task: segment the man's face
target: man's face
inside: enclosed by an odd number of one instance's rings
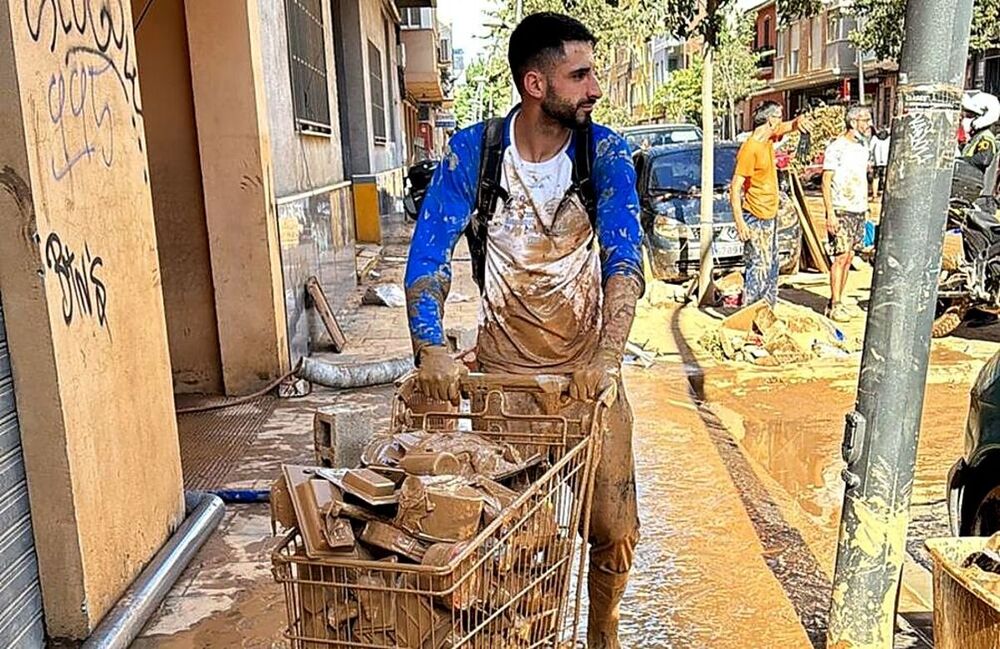
[[[858,135],[864,136],[868,135],[871,129],[871,117],[870,113],[865,113],[851,120],[851,126]]]
[[[772,113],[768,118],[768,126],[773,130],[777,129],[777,128],[783,121],[783,111],[780,107],[776,107]]]
[[[598,82],[594,73],[594,55],[592,43],[573,41],[564,44],[564,55],[545,75],[545,88],[541,106],[544,113],[567,128],[575,128],[589,124],[595,103],[602,95]]]

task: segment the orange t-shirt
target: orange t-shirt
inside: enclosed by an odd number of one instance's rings
[[[735,174],[744,177],[744,209],[760,219],[772,219],[777,215],[779,202],[777,172],[774,148],[774,142],[793,129],[792,122],[784,122],[776,128],[772,139],[762,142],[752,136],[743,143],[738,151],[735,169]]]

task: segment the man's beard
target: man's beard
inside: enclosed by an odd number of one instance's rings
[[[544,114],[557,122],[562,126],[569,129],[574,129],[585,126],[591,122],[591,112],[585,112],[578,119],[578,114],[583,106],[591,104],[588,100],[575,104],[560,98],[549,90],[541,103],[541,107]]]

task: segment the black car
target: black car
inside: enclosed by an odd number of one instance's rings
[[[970,406],[965,431],[965,451],[951,469],[948,478],[948,511],[953,534],[963,536],[989,536],[1000,530],[1000,352],[996,353],[982,369],[971,391]]]
[[[701,142],[654,147],[634,154],[646,247],[653,275],[657,279],[675,281],[688,279],[698,271],[700,248],[701,173]],[[742,268],[744,244],[738,239],[729,198],[729,187],[734,171],[738,144],[722,143],[714,147],[714,192],[713,199],[714,243],[714,268],[721,270]],[[781,190],[778,220],[778,240],[780,265],[783,273],[794,272],[798,269],[801,246],[801,229],[796,211],[786,191]]]

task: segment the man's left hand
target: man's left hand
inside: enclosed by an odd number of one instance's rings
[[[611,387],[620,372],[620,364],[613,354],[606,352],[598,352],[591,363],[573,373],[568,395],[573,399],[585,401],[595,401],[607,388]]]

